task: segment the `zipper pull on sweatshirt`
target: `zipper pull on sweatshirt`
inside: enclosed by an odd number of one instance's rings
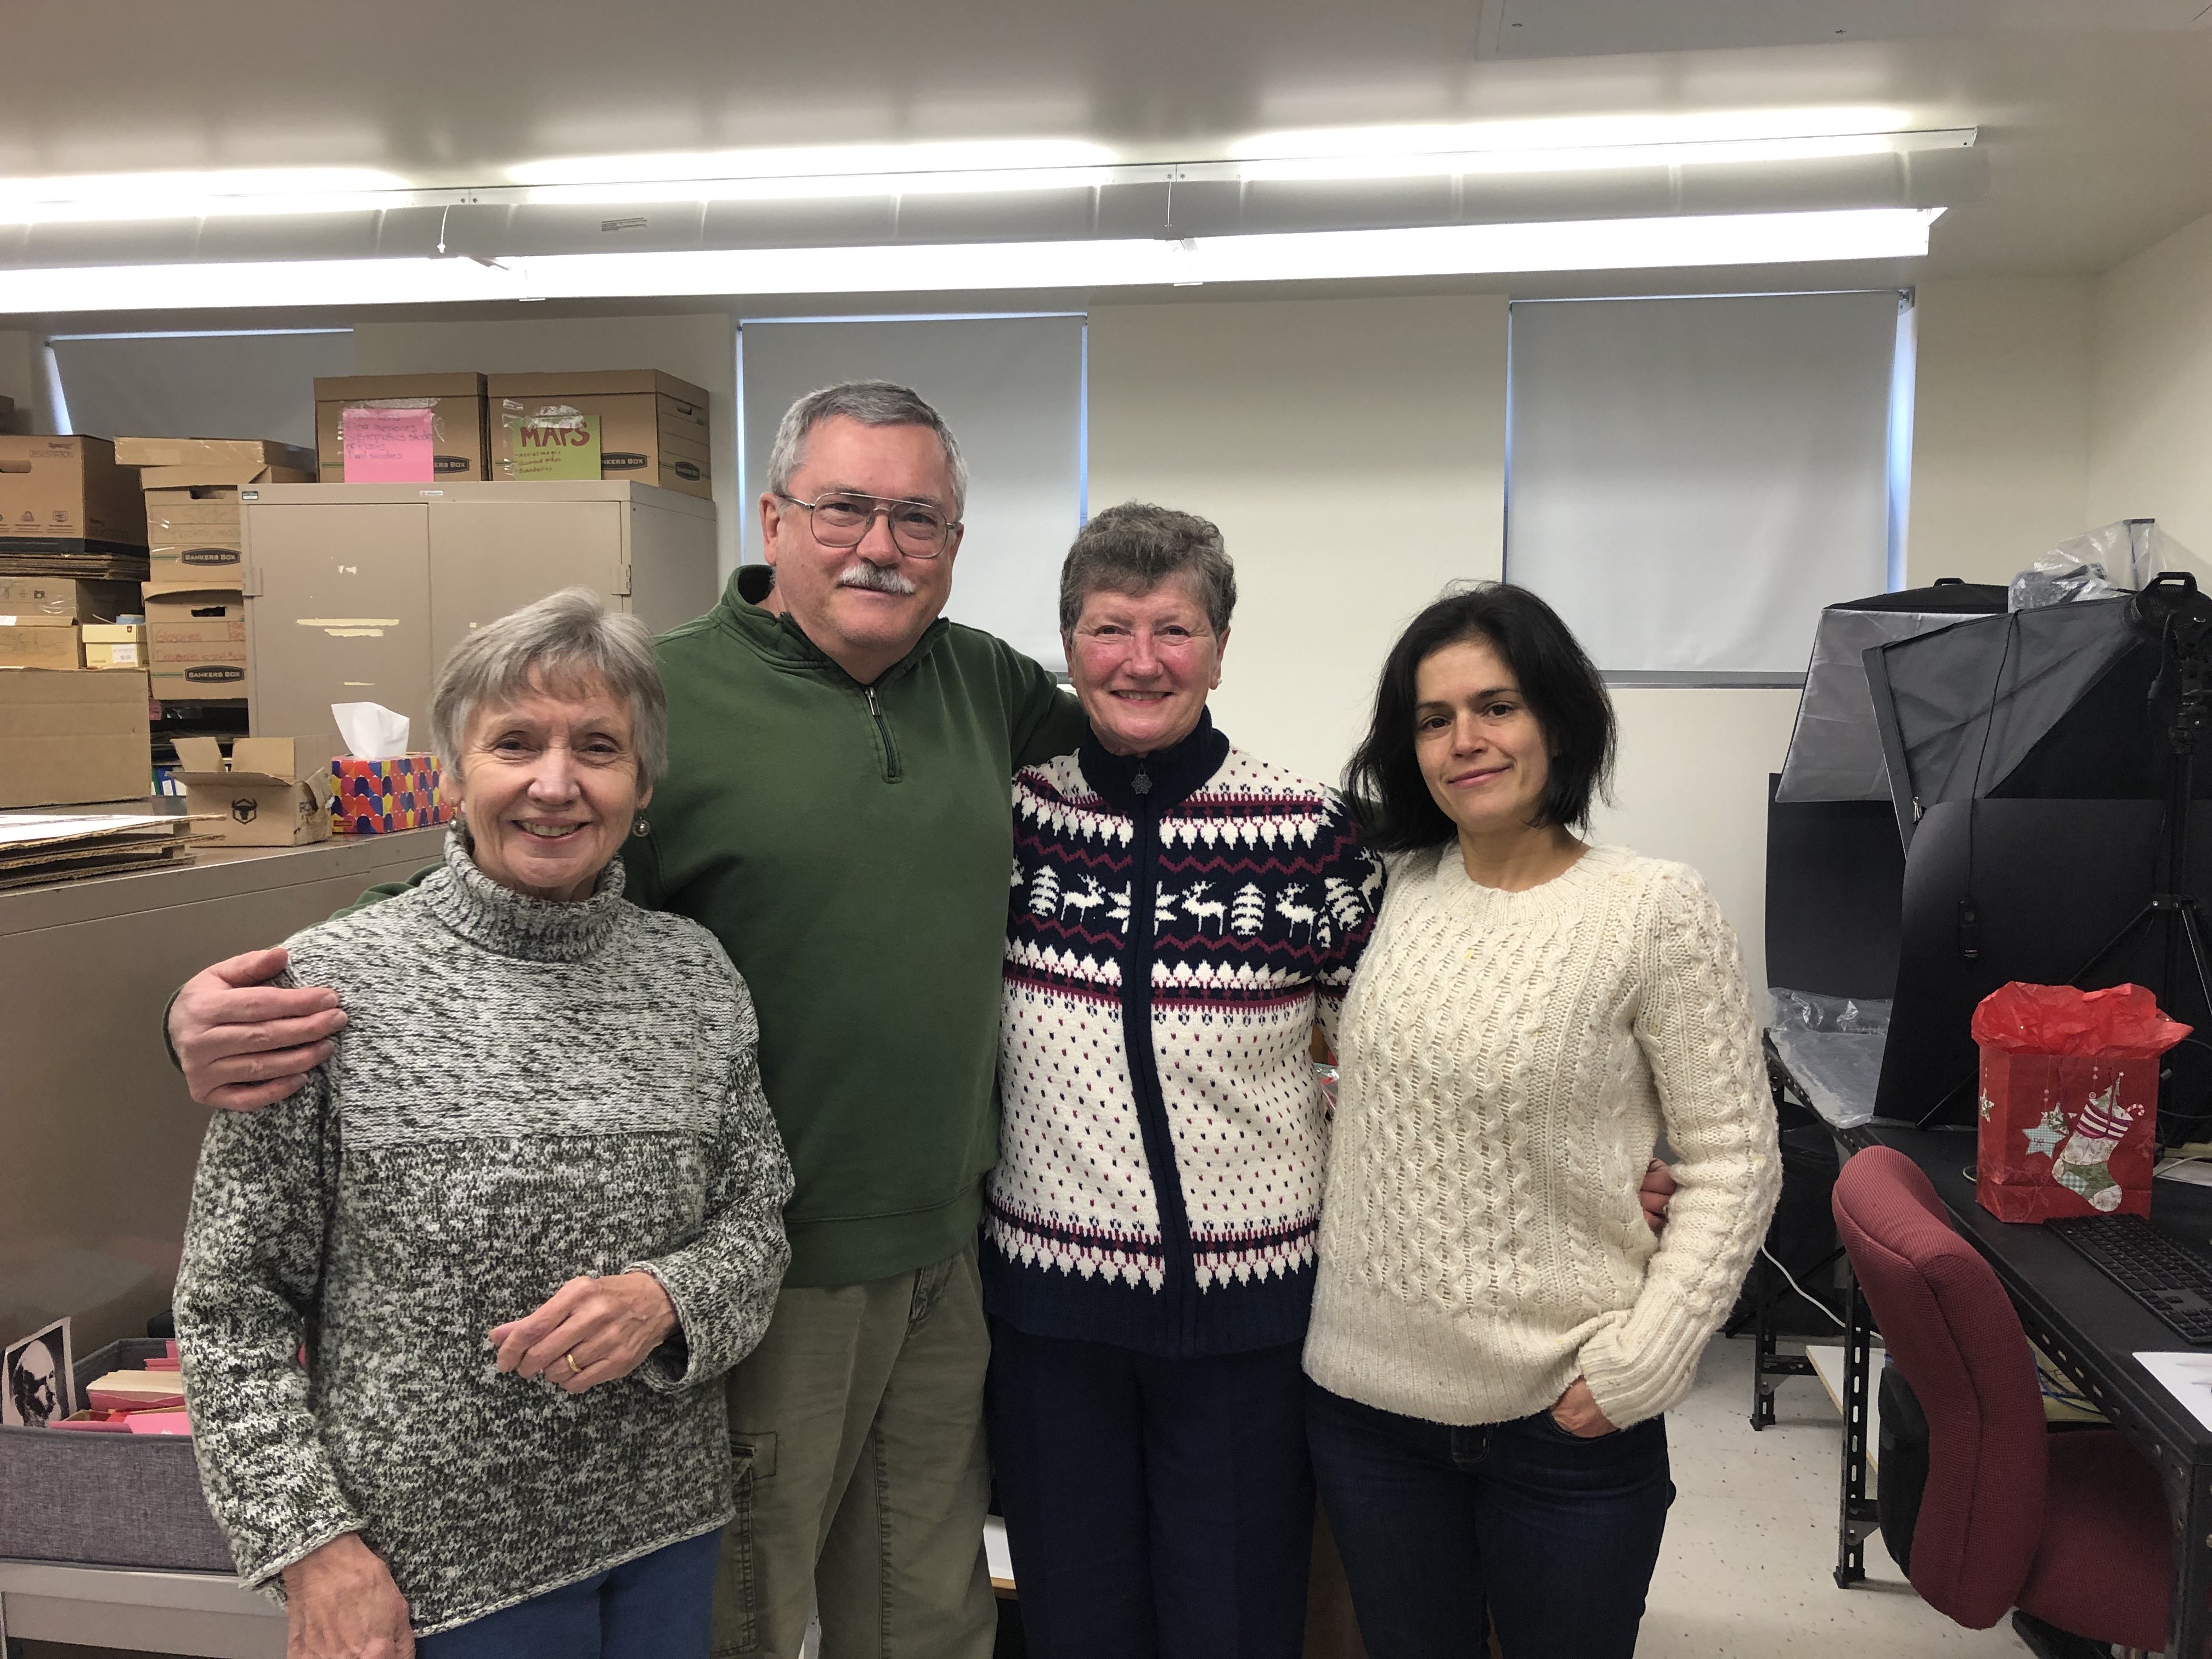
[[[1153,785],[1147,773],[1140,765],[1132,778],[1131,787],[1134,793],[1141,796],[1149,794]]]

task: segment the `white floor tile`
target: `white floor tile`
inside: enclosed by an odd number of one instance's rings
[[[1677,1492],[1638,1649],[1639,1659],[1920,1659],[1920,1656],[2021,1655],[2028,1651],[2005,1624],[1978,1632],[1956,1626],[1920,1601],[1875,1536],[1867,1543],[1867,1578],[1847,1591],[1834,1585],[1839,1447],[1838,1417],[1817,1381],[1808,1378],[1785,1382],[1778,1398],[1776,1426],[1754,1433],[1748,1422],[1753,1343],[1747,1338],[1715,1340],[1706,1351],[1695,1391],[1668,1418],[1670,1457]]]

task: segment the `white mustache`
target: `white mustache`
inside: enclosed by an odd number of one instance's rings
[[[836,585],[904,596],[914,594],[917,590],[915,585],[896,569],[880,567],[861,558],[852,562],[838,576]]]

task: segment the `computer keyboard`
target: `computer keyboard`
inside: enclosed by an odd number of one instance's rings
[[[2059,1218],[2045,1224],[2192,1345],[2212,1345],[2212,1264],[2136,1214]]]

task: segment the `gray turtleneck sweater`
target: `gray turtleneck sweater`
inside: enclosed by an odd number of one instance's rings
[[[689,920],[629,905],[617,861],[587,901],[554,904],[505,890],[481,874],[455,839],[441,870],[404,895],[307,930],[290,939],[291,978],[339,989],[350,1016],[334,1056],[296,1097],[255,1114],[215,1113],[203,1146],[175,1300],[184,1376],[205,1492],[247,1583],[273,1589],[282,1569],[342,1534],[357,1531],[389,1566],[422,1635],[456,1626],[721,1525],[732,1514],[732,1462],[720,1376],[760,1340],[789,1255],[781,1218],[791,1170],[757,1081],[756,1024],[747,990],[712,934]],[[496,1372],[489,1328],[531,1312],[570,1277],[648,1272],[670,1294],[681,1328],[632,1375],[570,1396],[552,1382]]]

